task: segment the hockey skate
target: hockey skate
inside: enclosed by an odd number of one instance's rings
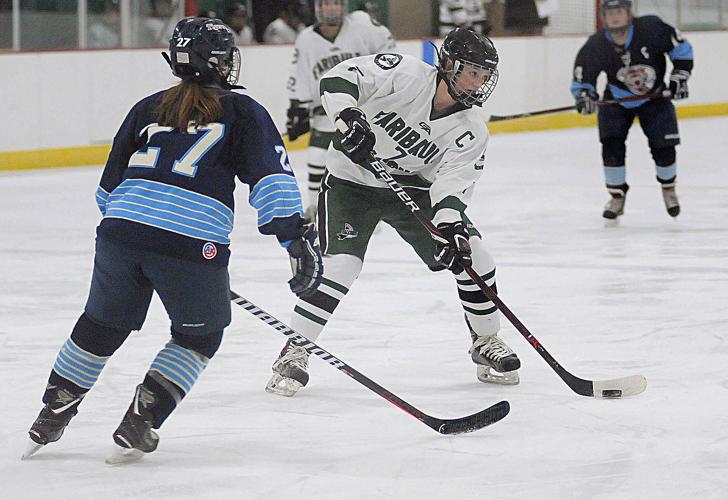
[[[669,186],[662,186],[662,194],[665,207],[668,213],[672,217],[677,217],[680,212],[680,207],[678,199],[675,190],[675,185]]]
[[[156,403],[157,399],[153,392],[148,389],[142,384],[137,386],[132,403],[123,418],[121,423],[112,436],[118,448],[107,458],[106,463],[114,465],[139,460],[147,453],[153,452],[158,446],[159,438],[156,432],[152,429],[154,418],[151,410]]]
[[[66,427],[70,421],[78,412],[77,408],[83,398],[63,388],[57,388],[53,398],[43,408],[29,430],[29,436],[31,441],[21,458],[26,459],[33,455],[48,443],[59,441]]]
[[[482,382],[506,385],[517,385],[519,382],[519,376],[517,371],[521,365],[520,361],[516,354],[495,334],[487,336],[474,336],[474,342],[470,350],[471,356],[473,361],[477,366],[477,378]]]
[[[293,396],[304,386],[308,383],[309,377],[307,370],[309,354],[306,350],[299,346],[297,346],[289,339],[272,367],[273,374],[266,387],[267,392],[289,397]]]
[[[618,217],[622,215],[624,211],[624,207],[626,199],[626,195],[628,188],[625,184],[624,188],[607,188],[611,196],[610,200],[606,204],[602,215],[608,225],[616,225]]]

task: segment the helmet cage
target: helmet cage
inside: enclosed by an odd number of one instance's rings
[[[632,4],[631,0],[602,0],[600,7],[600,12],[605,30],[609,32],[623,32],[627,30],[631,24],[633,16],[632,13]],[[616,9],[623,9],[627,11],[628,17],[626,25],[615,27],[607,27],[605,19],[608,10],[614,10]]]
[[[347,7],[344,0],[315,0],[315,15],[317,23],[332,26],[339,26],[343,21],[343,19],[347,12]],[[323,5],[325,1],[328,4],[336,4],[340,7],[338,15],[325,15]]]
[[[452,69],[444,69],[443,72],[450,96],[459,103],[469,107],[474,105],[480,106],[489,98],[496,86],[499,75],[497,68],[488,67],[468,61],[457,60],[452,60]],[[460,81],[463,73],[469,67],[489,72],[489,75],[477,89],[471,89],[463,88]],[[451,60],[446,56],[446,60]]]

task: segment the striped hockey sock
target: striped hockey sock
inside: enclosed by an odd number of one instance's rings
[[[316,292],[304,298],[299,299],[294,309],[291,325],[293,329],[300,333],[311,340],[315,341],[318,337],[340,302],[349,290],[348,288],[327,278],[323,278],[321,284]]]
[[[497,308],[493,302],[489,300],[481,289],[468,277],[466,273],[457,276],[458,295],[465,313],[466,320],[471,329],[473,334],[480,336],[490,335],[498,332],[500,325],[500,315]],[[497,289],[495,275],[495,269],[490,270],[492,271],[480,276],[497,294]]]

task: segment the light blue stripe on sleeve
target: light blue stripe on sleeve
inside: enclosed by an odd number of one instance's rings
[[[693,47],[689,42],[685,41],[675,47],[669,54],[670,60],[693,60]]]
[[[249,202],[258,212],[258,226],[260,227],[270,222],[275,218],[283,218],[292,216],[296,214],[303,215],[303,207],[300,192],[294,177],[283,174],[272,174],[261,179],[250,192]]]
[[[290,175],[284,174],[271,174],[259,180],[252,189],[249,196],[249,202],[253,207],[256,200],[265,195],[265,190],[287,189],[298,188],[295,178]]]
[[[573,81],[571,87],[571,93],[575,98],[581,90],[585,89],[590,90],[596,92],[595,86],[589,83],[585,83]]]

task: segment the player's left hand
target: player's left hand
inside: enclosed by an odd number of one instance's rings
[[[472,252],[469,240],[469,234],[466,228],[462,222],[454,223],[441,223],[437,227],[441,234],[447,241],[447,243],[436,241],[436,249],[434,257],[435,261],[444,266],[456,275],[462,273],[465,267],[472,267]]]
[[[319,245],[317,241],[317,232],[314,224],[303,225],[303,231],[300,237],[292,241],[287,248],[290,258],[293,277],[288,281],[291,291],[299,297],[303,297],[312,293],[317,289],[321,282],[323,273],[323,263]]]
[[[689,96],[687,81],[691,75],[689,71],[683,70],[673,70],[673,71],[670,77],[669,85],[669,89],[672,95],[672,99],[677,100],[684,99]]]
[[[289,140],[293,141],[310,130],[310,112],[308,107],[302,105],[299,101],[291,100],[290,105],[287,111],[287,116],[286,127]]]

